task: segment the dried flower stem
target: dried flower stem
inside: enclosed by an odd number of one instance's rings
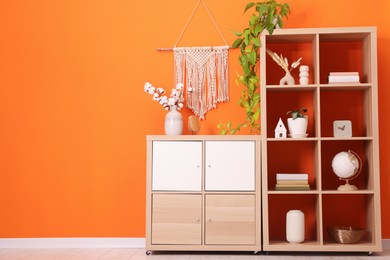
[[[288,61],[286,57],[283,57],[280,53],[280,56],[277,54],[268,49],[266,49],[266,51],[272,58],[286,73],[291,71],[297,67],[299,65],[302,58],[300,58],[296,61],[292,63],[290,68],[289,70],[289,65]]]

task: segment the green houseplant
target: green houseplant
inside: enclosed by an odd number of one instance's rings
[[[303,114],[307,112],[307,108],[299,108],[291,111],[289,111],[285,114],[287,115],[291,114],[291,118],[294,120],[298,118],[302,118],[307,117],[307,116]]]
[[[255,13],[250,16],[249,21],[249,26],[241,32],[234,32],[237,38],[232,45],[233,48],[240,48],[239,63],[243,70],[243,74],[238,76],[236,83],[242,83],[244,86],[239,101],[240,107],[245,108],[246,114],[246,120],[235,127],[233,127],[231,122],[225,123],[220,123],[218,126],[221,134],[234,134],[242,128],[249,126],[252,133],[260,133],[260,125],[259,121],[260,113],[260,109],[259,78],[257,74],[259,66],[258,63],[260,59],[259,51],[261,46],[260,35],[266,29],[271,35],[277,27],[283,27],[283,23],[282,19],[287,16],[290,11],[290,6],[286,3],[282,4],[274,0],[268,0],[260,2],[251,2],[246,5],[244,13],[251,9],[255,9]]]
[[[308,109],[304,108],[298,108],[298,109],[290,111],[289,111],[285,114],[287,115],[291,114],[291,117],[287,119],[288,129],[289,129],[290,137],[295,138],[303,138],[307,136],[306,130],[307,130],[308,121],[308,117],[303,113],[306,113]]]

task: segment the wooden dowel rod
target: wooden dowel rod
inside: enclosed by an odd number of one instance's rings
[[[174,48],[157,48],[157,51],[170,51],[174,50]],[[233,47],[228,46],[228,49],[231,49]],[[211,50],[213,49],[213,46],[210,46]]]
[[[157,51],[171,51],[174,49],[172,48],[157,48]]]

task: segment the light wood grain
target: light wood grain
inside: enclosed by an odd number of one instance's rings
[[[202,196],[200,195],[185,195],[153,194],[152,223],[152,244],[201,244]]]
[[[206,199],[205,240],[205,244],[211,244],[230,245],[228,244],[238,245],[242,244],[247,245],[254,245],[256,241],[255,233],[256,235],[255,196],[253,195],[206,195]]]

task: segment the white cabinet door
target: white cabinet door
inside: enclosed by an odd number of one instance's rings
[[[255,191],[255,141],[206,141],[205,154],[206,161],[205,164],[205,189],[208,191],[214,190],[225,191]]]
[[[153,141],[152,164],[152,190],[189,191],[201,191],[202,177],[202,142],[198,141]]]

